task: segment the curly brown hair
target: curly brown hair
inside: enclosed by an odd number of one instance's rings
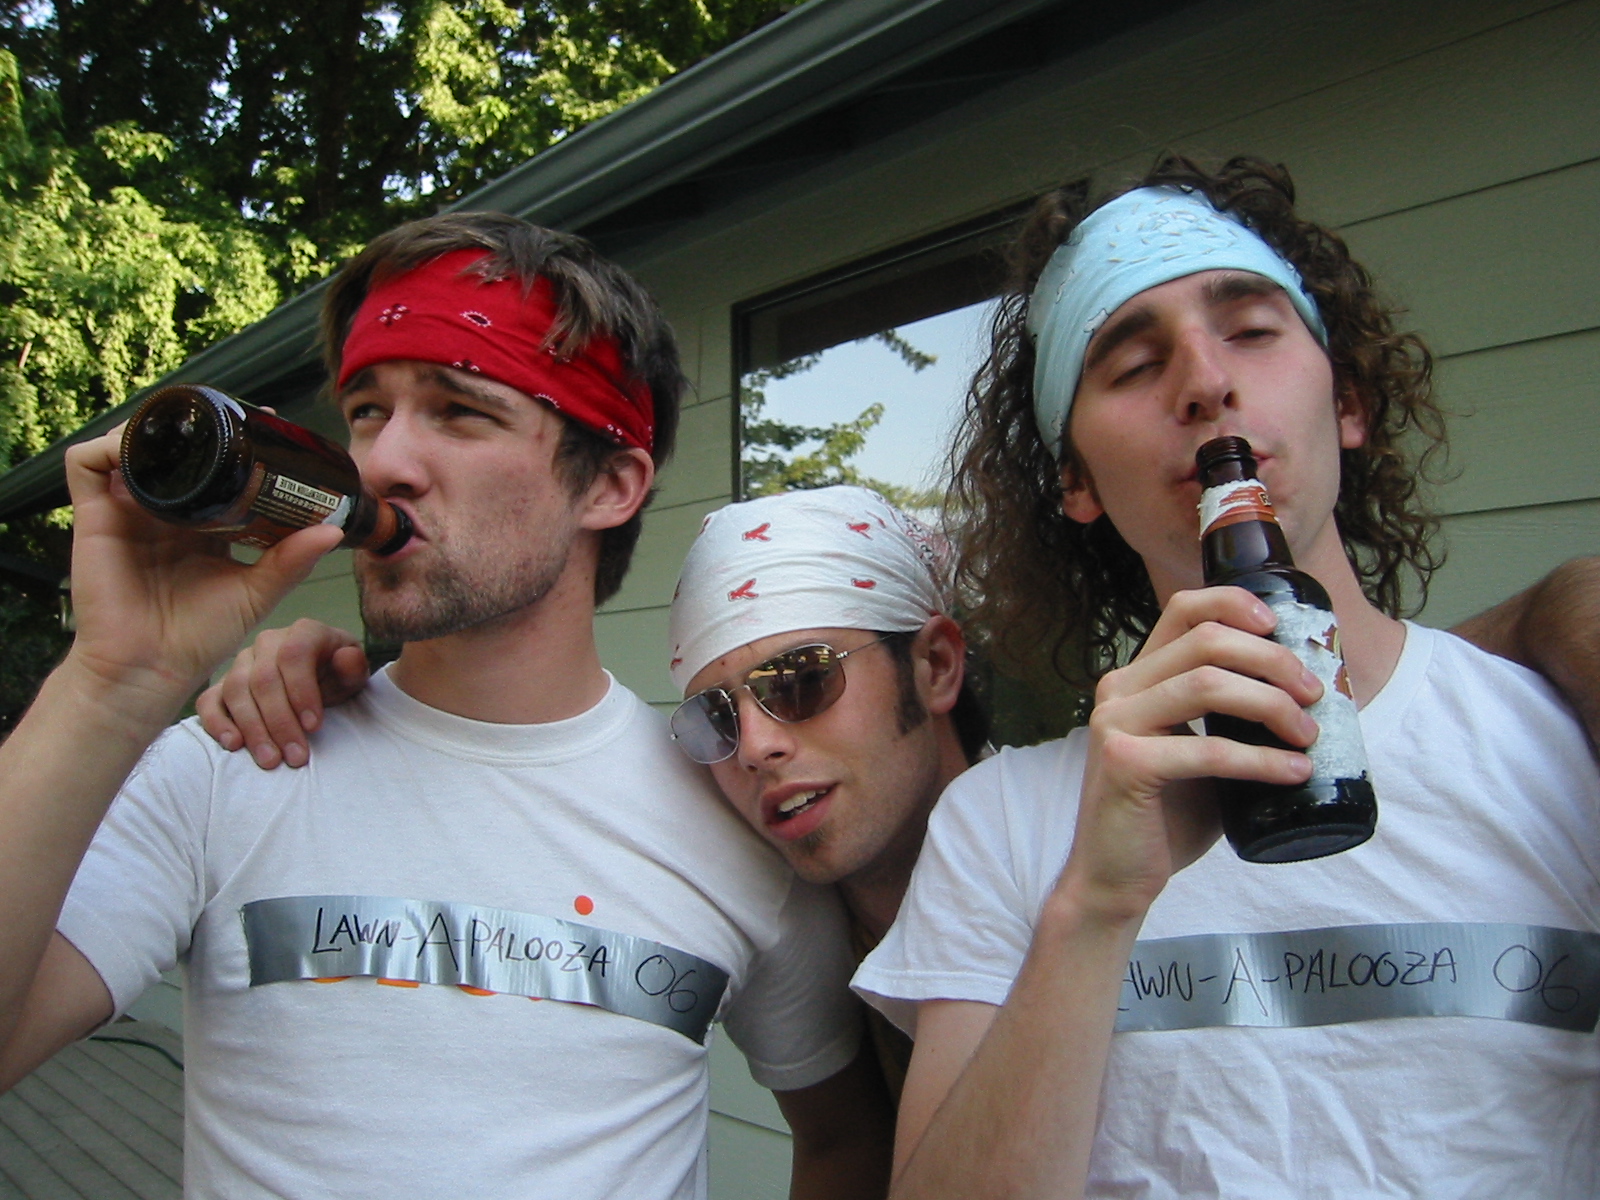
[[[1061,468],[1081,473],[1082,463],[1068,436],[1059,463],[1037,429],[1033,404],[1034,347],[1025,327],[1029,296],[1051,255],[1087,214],[1130,187],[1088,204],[1088,188],[1077,183],[1041,199],[1011,249],[1008,285],[993,320],[990,353],[971,385],[950,461],[953,484],[947,503],[948,526],[959,531],[957,577],[976,632],[1000,655],[1022,663],[1048,645],[1054,671],[1073,683],[1088,683],[1115,665],[1124,649],[1147,635],[1160,613],[1144,564],[1103,515],[1087,526],[1066,518],[1061,507]],[[1296,215],[1294,186],[1284,166],[1238,156],[1213,173],[1183,156],[1169,153],[1135,187],[1174,185],[1202,194],[1219,210],[1235,213],[1296,268],[1325,321],[1337,395],[1355,398],[1367,423],[1365,444],[1343,451],[1336,521],[1367,597],[1385,613],[1399,615],[1407,573],[1415,579],[1418,608],[1443,557],[1427,544],[1438,523],[1418,492],[1446,443],[1443,415],[1432,395],[1432,356],[1416,334],[1396,331],[1396,311],[1378,298],[1369,272],[1353,260],[1340,237]]]

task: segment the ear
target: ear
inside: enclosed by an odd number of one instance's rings
[[[1086,473],[1069,463],[1063,463],[1060,469],[1060,477],[1062,492],[1062,508],[1065,515],[1075,522],[1087,525],[1098,519],[1104,512],[1092,482]]]
[[[629,447],[613,453],[595,477],[584,497],[580,528],[591,530],[602,530],[623,525],[642,507],[649,495],[654,479],[654,464],[649,454],[642,449]]]
[[[966,644],[961,628],[951,617],[935,614],[920,630],[914,643],[916,658],[916,677],[921,699],[927,709],[938,716],[950,712],[956,704],[964,679],[966,660]]]
[[[1366,444],[1368,429],[1368,408],[1358,390],[1352,385],[1340,384],[1336,393],[1335,406],[1339,429],[1339,442],[1341,449],[1354,449]]]

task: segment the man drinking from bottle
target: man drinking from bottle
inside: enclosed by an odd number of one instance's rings
[[[671,745],[662,721],[599,666],[593,610],[621,584],[657,466],[670,452],[683,383],[670,331],[644,291],[578,240],[495,214],[452,214],[412,224],[380,237],[335,278],[324,310],[330,373],[365,483],[408,516],[415,534],[393,554],[357,551],[356,572],[368,628],[405,645],[397,662],[326,723],[309,770],[268,774],[218,748],[189,721],[162,732],[185,700],[341,533],[321,525],[288,536],[249,567],[218,555],[200,534],[157,523],[119,494],[115,434],[68,451],[76,524],[73,576],[78,639],[0,754],[0,1087],[116,1014],[174,962],[186,966],[186,1190],[194,1196],[425,1196],[700,1197],[706,1193],[707,1036],[719,1021],[777,1096],[795,1131],[795,1196],[881,1196],[888,1115],[844,983],[850,960],[835,896],[796,879]]]
[[[895,1196],[1593,1196],[1600,1187],[1600,778],[1580,724],[1542,679],[1447,634],[1397,620],[1404,575],[1427,581],[1429,520],[1416,501],[1417,455],[1443,435],[1422,343],[1400,332],[1338,237],[1297,216],[1283,169],[1239,159],[1215,174],[1170,157],[1138,187],[1085,214],[1066,193],[1041,203],[964,433],[965,575],[989,625],[1081,657],[1099,681],[1091,724],[1063,741],[999,755],[962,776],[939,803],[898,923],[856,976],[855,986],[917,1035],[897,1132]],[[1296,563],[1331,595],[1377,791],[1378,823],[1370,842],[1312,863],[1255,865],[1219,842],[1208,777],[1295,784],[1309,777],[1319,683],[1270,633],[1274,614],[1241,587],[1201,588],[1196,449],[1220,435],[1248,439]],[[1289,750],[1190,732],[1210,712],[1266,725]]]

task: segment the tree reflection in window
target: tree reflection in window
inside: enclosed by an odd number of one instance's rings
[[[769,386],[776,381],[794,378],[816,368],[828,351],[819,351],[749,372],[741,379],[740,400],[743,495],[752,498],[791,490],[850,484],[873,488],[904,508],[928,508],[939,501],[929,490],[866,475],[854,461],[864,448],[868,434],[881,423],[886,407],[880,400],[868,404],[854,418],[822,425],[804,425],[767,412]],[[878,343],[892,350],[911,371],[919,373],[938,362],[938,355],[919,349],[892,328],[855,340],[855,344]]]

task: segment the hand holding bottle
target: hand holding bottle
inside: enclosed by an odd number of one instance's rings
[[[121,427],[103,437],[70,448],[65,458],[74,508],[72,589],[77,635],[68,661],[75,672],[133,705],[175,710],[284,595],[307,576],[319,557],[340,543],[341,531],[322,525],[303,530],[266,551],[255,565],[232,561],[224,543],[154,519],[131,501],[119,472]]]
[[[1077,903],[1113,918],[1138,919],[1173,874],[1206,852],[1220,833],[1211,777],[1249,779],[1277,785],[1298,785],[1310,775],[1310,760],[1295,750],[1190,734],[1189,724],[1218,711],[1266,726],[1288,746],[1306,746],[1318,732],[1304,708],[1322,695],[1321,685],[1289,650],[1266,639],[1276,620],[1266,605],[1240,588],[1215,587],[1175,593],[1135,660],[1101,679],[1089,725],[1089,751],[1073,849],[1058,886],[1077,892]]]
[[[1317,580],[1295,567],[1288,543],[1262,482],[1249,444],[1243,437],[1222,436],[1202,444],[1196,455],[1200,495],[1201,552],[1205,582],[1245,588],[1271,608],[1276,619],[1271,637],[1294,654],[1325,686],[1313,714],[1321,730],[1310,750],[1313,769],[1310,779],[1288,786],[1224,774],[1219,778],[1224,829],[1239,857],[1256,862],[1294,862],[1339,853],[1359,845],[1373,836],[1377,809],[1354,699],[1342,656],[1337,623],[1328,594]],[[1207,733],[1262,746],[1284,745],[1259,723],[1221,711],[1206,718]]]

